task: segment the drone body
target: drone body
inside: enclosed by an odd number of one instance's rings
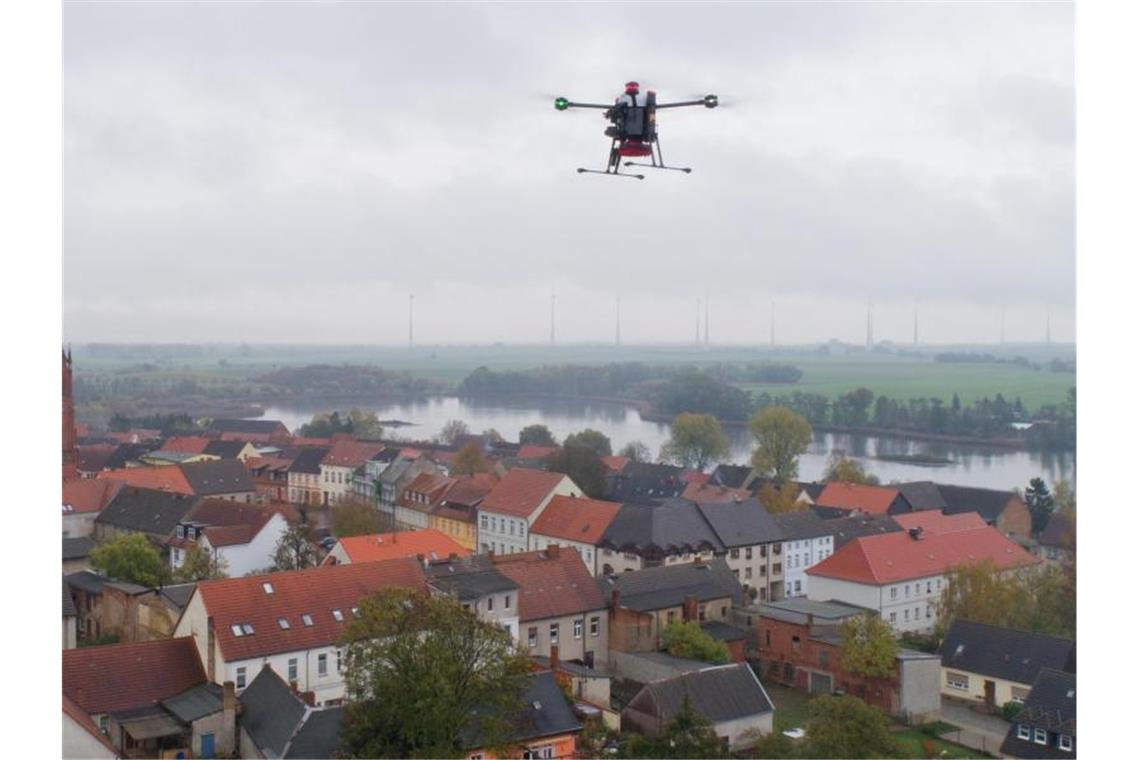
[[[657,104],[655,92],[651,90],[641,93],[637,82],[628,82],[624,94],[618,97],[612,106],[597,104],[572,102],[560,96],[554,103],[556,110],[563,111],[572,108],[591,108],[604,110],[604,116],[612,123],[604,132],[612,141],[608,161],[605,170],[579,168],[577,173],[593,173],[644,179],[644,175],[623,173],[619,170],[624,158],[650,157],[651,163],[640,163],[627,160],[623,162],[627,166],[643,166],[660,169],[675,170],[690,174],[691,168],[666,166],[663,161],[657,130],[656,113],[658,109],[693,106],[718,107],[717,95],[710,94],[696,100]]]

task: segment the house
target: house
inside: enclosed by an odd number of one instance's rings
[[[62,571],[64,575],[90,569],[89,556],[96,546],[95,541],[89,537],[72,538],[64,537],[62,541]]]
[[[152,641],[87,647],[63,651],[63,696],[71,700],[106,736],[119,755],[125,757],[156,757],[175,750],[188,751],[199,757],[214,753],[227,754],[233,751],[232,730],[235,705],[231,705],[227,733],[221,689],[208,684],[194,643],[188,637]]]
[[[600,458],[603,463],[611,475],[616,475],[620,473],[631,460],[625,456],[611,455],[609,456],[604,456]]]
[[[278,542],[288,529],[288,522],[280,509],[268,506],[233,502],[222,499],[210,498],[201,500],[179,521],[172,538],[168,539],[171,570],[182,568],[187,552],[193,545],[204,551],[230,576],[241,576],[271,567]]]
[[[691,481],[686,486],[679,498],[695,503],[722,502],[727,502],[735,500],[743,500],[751,498],[753,494],[745,488],[732,488],[707,482]]]
[[[1045,528],[1037,538],[1037,555],[1044,560],[1051,564],[1064,567],[1070,567],[1075,563],[1076,551],[1076,531],[1075,520],[1068,515],[1056,511],[1051,515]]]
[[[362,598],[387,588],[397,587],[426,591],[422,564],[409,558],[384,561],[328,566],[263,575],[199,582],[175,629],[175,636],[192,636],[206,670],[207,678],[216,683],[233,680],[239,694],[267,662],[286,682],[297,683],[300,691],[313,691],[317,706],[344,699],[344,687],[338,643]]]
[[[263,499],[271,501],[282,502],[291,501],[288,481],[289,469],[293,462],[291,458],[272,456],[253,456],[244,460],[247,469],[250,473],[259,496]]]
[[[62,757],[66,760],[107,760],[120,757],[119,753],[88,715],[73,700],[63,695],[63,719],[62,723],[63,735]]]
[[[515,468],[508,472],[486,496],[479,508],[478,539],[481,553],[494,552],[500,555],[527,551],[529,544],[528,534],[531,527],[555,495],[582,496],[581,489],[567,476],[561,473]]]
[[[62,499],[63,535],[66,539],[91,536],[94,531],[94,523],[99,513],[110,501],[123,485],[119,482],[111,480],[75,479],[63,482]]]
[[[371,562],[402,558],[446,559],[452,556],[466,557],[472,553],[446,535],[436,530],[427,529],[418,531],[402,531],[341,538],[323,561],[325,565]]]
[[[698,561],[690,563],[655,567],[599,579],[598,585],[608,597],[610,621],[610,649],[614,652],[653,652],[662,649],[664,629],[672,622],[695,621],[702,623],[716,621],[730,623],[732,607],[741,605],[741,586],[723,558],[710,562]],[[614,656],[615,668],[620,671],[618,657]]]
[[[912,511],[936,510],[942,513],[948,506],[938,484],[928,481],[916,481],[912,482],[893,484],[907,501]]]
[[[135,487],[193,496],[211,497],[250,502],[256,495],[256,487],[242,463],[235,460],[212,459],[208,461],[201,461],[159,466],[145,466],[106,471],[99,474],[98,478],[116,480]]]
[[[404,452],[381,472],[378,480],[380,507],[382,513],[388,515],[394,524],[396,503],[404,488],[418,476],[428,472],[439,475],[447,474],[438,464],[421,452],[408,452],[406,457]]]
[[[208,430],[220,438],[233,437],[234,435],[243,436],[253,442],[276,442],[281,443],[287,441],[289,437],[289,431],[282,422],[276,420],[216,419],[211,421]]]
[[[988,525],[965,530],[927,531],[917,527],[907,531],[853,539],[823,561],[807,569],[809,599],[822,601],[835,600],[875,610],[898,632],[930,632],[935,627],[937,608],[947,576],[956,566],[989,560],[1001,571],[1013,572],[1031,567],[1041,561]],[[947,521],[947,516],[923,511],[910,517],[932,515]]]
[[[607,576],[657,566],[691,562],[700,559],[707,562],[712,561],[714,557],[725,553],[725,548],[696,505],[685,501],[671,500],[656,506],[643,504],[623,504],[597,543],[596,561],[599,565],[599,574]]]
[[[736,663],[711,667],[646,684],[621,712],[622,728],[655,737],[661,736],[688,700],[694,711],[710,721],[725,750],[735,752],[751,746],[758,735],[769,735],[773,729],[774,707],[762,684],[747,664]]]
[[[210,440],[204,448],[203,453],[207,455],[222,459],[235,459],[245,463],[251,458],[260,456],[259,449],[253,445],[250,441],[238,439],[230,440],[218,440]]]
[[[607,477],[607,486],[606,499],[623,503],[656,504],[664,499],[680,496],[688,484],[684,477],[683,468],[669,465],[630,461],[618,474]]]
[[[551,671],[541,671],[530,675],[521,699],[522,712],[512,720],[513,729],[507,738],[512,757],[533,758],[571,758],[577,756],[577,740],[583,726],[576,717]],[[472,732],[464,736],[467,760],[490,760],[496,756],[492,748],[486,746],[483,738]]]
[[[238,726],[238,742],[241,758],[300,758],[319,759],[337,757],[345,708],[338,706],[316,708],[305,700],[312,695],[300,695],[277,674],[273,668],[265,665],[238,698],[241,708]]]
[[[815,507],[832,512],[844,516],[856,513],[868,515],[899,514],[912,511],[911,506],[897,488],[834,481],[827,483],[815,501]]]
[[[397,500],[394,511],[395,527],[399,530],[409,531],[425,529],[429,526],[429,516],[432,510],[440,504],[453,481],[445,475],[431,472],[424,472],[408,483]]]
[[[857,515],[835,518],[825,518],[824,523],[833,536],[834,551],[837,551],[845,545],[856,538],[874,536],[903,531],[899,524],[889,515],[874,515],[876,516]],[[820,515],[813,507],[810,512]]]
[[[1046,758],[1053,759],[1074,757],[1076,753],[1076,674],[1046,668],[1042,668],[1034,682],[1022,710],[1014,717],[1008,733],[1000,748],[1002,757],[1027,758]]]
[[[161,446],[161,450],[171,452],[180,452],[196,454],[200,454],[204,452],[209,444],[215,439],[203,436],[172,436],[165,439]]]
[[[144,534],[158,546],[164,549],[167,541],[173,534],[175,529],[199,500],[183,493],[129,486],[120,489],[99,514],[94,523],[94,536],[99,542],[112,540],[118,536],[134,533]],[[178,469],[173,467],[156,469]]]
[[[1014,491],[1007,491],[951,485],[940,485],[939,489],[947,505],[943,511],[950,515],[966,512],[976,512],[989,524],[1005,535],[1027,540],[1031,536],[1032,520],[1028,506],[1021,496]]]
[[[97,479],[108,479],[139,489],[145,489],[189,496],[195,493],[178,465],[163,465],[161,466],[138,466],[107,470],[97,474]]]
[[[830,556],[835,551],[835,538],[831,524],[839,520],[824,520],[809,508],[798,511],[778,514],[772,517],[783,535],[781,550],[784,560],[782,569],[784,586],[782,596],[786,598],[806,596],[808,581],[806,569]]]
[[[62,627],[63,649],[70,649],[77,647],[78,619],[78,612],[65,577],[62,581]]]
[[[429,515],[428,527],[439,531],[448,535],[465,548],[475,552],[478,545],[478,509],[485,498],[498,483],[499,477],[493,472],[451,477],[451,484],[444,494],[442,501],[433,508]]]
[[[570,496],[559,495],[554,497],[531,527],[529,541],[529,550],[541,550],[551,545],[560,545],[577,551],[591,575],[597,575],[599,571],[597,548],[604,534],[622,506],[618,503]]]
[[[719,464],[712,470],[707,481],[708,485],[721,486],[732,489],[747,489],[755,476],[754,468],[749,465],[741,465]]]
[[[108,464],[118,447],[116,443],[92,443],[90,444],[82,444],[77,446],[77,462],[76,466],[78,478],[85,479],[95,478],[97,474],[107,468]]]
[[[609,632],[605,598],[577,553],[553,545],[541,551],[492,556],[494,569],[518,585],[519,639],[531,655],[551,656],[552,647],[557,646],[563,660],[580,662],[590,667],[608,662]]]
[[[939,691],[940,663],[937,655],[899,648],[892,674],[886,678],[871,679],[848,670],[843,665],[842,624],[849,619],[875,613],[866,609],[835,601],[826,602],[795,598],[762,605],[757,616],[756,627],[760,674],[767,681],[774,682],[812,694],[830,694],[839,689],[854,695],[890,714],[904,716],[912,722],[924,722],[938,718],[941,708]]]
[[[359,441],[348,438],[335,440],[321,461],[320,470],[322,504],[340,504],[353,495],[353,477],[356,470],[386,447],[382,443]]]
[[[361,467],[354,471],[352,487],[357,498],[361,501],[372,503],[378,505],[380,496],[379,479],[381,474],[399,455],[399,449],[392,445],[383,449],[364,463]]]
[[[158,449],[141,456],[139,460],[143,465],[153,466],[176,465],[180,464],[215,460],[219,457],[204,453],[198,452],[167,451],[162,449]]]
[[[316,506],[322,504],[321,473],[321,463],[329,449],[325,447],[303,447],[293,457],[287,475],[289,497],[289,501],[295,504]]]
[[[510,634],[513,641],[518,642],[520,634],[519,621],[519,584],[499,571],[495,566],[490,555],[472,555],[464,557],[454,556],[426,561],[425,570],[428,586],[432,593],[450,596],[460,602],[464,608],[476,614],[480,619],[502,628]]]
[[[746,600],[751,597],[750,589],[755,588],[760,602],[781,598],[784,591],[783,546],[785,535],[780,526],[757,499],[749,498],[720,502],[698,503],[697,509],[712,529],[725,551],[724,559],[738,580],[745,588]]]
[[[957,619],[950,626],[940,648],[942,670],[941,691],[945,697],[966,702],[974,707],[981,706],[991,711],[1011,702],[1024,703],[1040,671],[1044,668],[1076,673],[1076,646],[1073,640]]]

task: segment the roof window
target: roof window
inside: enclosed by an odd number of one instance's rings
[[[243,635],[242,628],[240,624],[235,624],[230,627],[232,632],[235,637],[240,637]]]
[[[277,620],[279,627],[283,630],[287,630],[291,627],[289,622],[286,618],[282,617]]]
[[[314,625],[313,619],[311,615],[307,613],[303,613],[301,617],[304,625],[310,627]]]
[[[261,585],[263,589],[266,594],[274,594],[274,588],[270,582],[265,582]]]
[[[248,623],[244,623],[246,624],[242,624],[242,630],[245,635],[251,635],[254,633],[254,629],[252,625]]]
[[[342,613],[340,609],[335,609],[331,612],[334,618],[337,622],[343,622],[344,618]]]

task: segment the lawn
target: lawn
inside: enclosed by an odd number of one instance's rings
[[[917,730],[908,729],[903,731],[896,732],[892,734],[903,746],[904,752],[900,757],[909,758],[926,758],[927,755],[923,747],[923,742],[933,742],[935,750],[935,757],[944,758],[985,758],[991,756],[970,748],[930,736]]]
[[[790,728],[805,727],[807,719],[807,704],[811,696],[800,691],[772,683],[765,683],[764,686],[775,708],[775,716],[774,727],[776,731],[782,731]]]

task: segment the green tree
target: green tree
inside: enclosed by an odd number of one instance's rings
[[[303,569],[316,566],[319,558],[319,553],[310,527],[304,523],[296,523],[290,525],[288,529],[283,533],[274,550],[272,571],[286,571]]]
[[[838,454],[831,454],[822,480],[829,482],[833,481],[869,485],[879,485],[879,477],[867,473],[862,463],[857,460]]]
[[[348,412],[348,421],[351,428],[351,432],[356,438],[371,440],[383,439],[384,429],[375,413],[354,408]]]
[[[1030,594],[1034,603],[1030,629],[1045,634],[1075,638],[1077,613],[1076,596],[1076,572],[1075,565],[1064,567],[1049,566],[1034,575],[1028,576]]]
[[[1042,478],[1036,477],[1031,479],[1029,487],[1025,493],[1025,500],[1030,510],[1032,521],[1032,530],[1034,534],[1038,534],[1046,527],[1055,507],[1054,498]]]
[[[95,548],[90,555],[91,566],[111,578],[152,588],[163,585],[169,577],[169,570],[155,546],[142,533],[132,533],[120,536]]]
[[[661,448],[661,459],[673,462],[683,467],[702,471],[711,463],[721,461],[728,455],[731,449],[730,442],[717,419],[713,415],[686,413],[676,415],[671,426],[671,437]]]
[[[903,749],[890,732],[887,717],[878,709],[853,696],[837,697],[824,694],[809,701],[805,753],[806,757],[827,758],[884,758],[904,756]]]
[[[558,444],[552,433],[546,425],[535,423],[522,428],[519,433],[519,443],[525,445],[554,446]]]
[[[451,469],[453,473],[460,475],[472,475],[486,471],[490,468],[477,442],[471,441],[458,450],[453,460]]]
[[[557,454],[547,460],[547,470],[565,474],[590,498],[603,498],[607,489],[607,477],[609,470],[599,457],[591,449],[578,445],[564,444]]]
[[[939,606],[938,629],[940,637],[953,620],[960,617],[981,623],[1004,627],[1028,629],[1032,621],[1034,601],[1029,586],[1021,574],[1000,572],[992,561],[987,559],[981,562],[960,565],[950,570],[946,577],[946,585]]]
[[[189,545],[184,554],[182,565],[174,571],[174,581],[185,583],[218,579],[228,577],[228,564],[225,558],[212,554],[200,547],[196,542]]]
[[[725,756],[724,748],[710,720],[694,708],[688,695],[685,694],[679,711],[667,725],[663,737],[663,742],[669,749],[660,756],[669,758],[716,758]]]
[[[730,653],[726,644],[715,639],[703,630],[697,621],[679,622],[675,621],[665,626],[662,639],[666,650],[672,656],[719,664],[727,663],[730,657]]]
[[[345,680],[348,696],[347,714],[341,736],[341,754],[348,757],[463,757],[464,737],[479,736],[484,747],[505,746],[510,724],[523,709],[522,696],[531,669],[530,660],[501,628],[477,618],[450,597],[430,596],[406,589],[387,589],[360,602],[359,617],[350,624],[345,636]]]
[[[853,616],[844,621],[840,628],[843,667],[849,671],[867,678],[876,679],[885,679],[894,675],[898,648],[891,626],[875,614]]]
[[[460,420],[448,420],[441,430],[438,437],[440,441],[448,445],[454,445],[459,438],[470,433],[467,424]]]
[[[771,481],[763,484],[757,493],[757,497],[760,502],[770,514],[779,514],[804,510],[809,507],[809,503],[799,499],[800,487],[795,481],[788,481],[781,484]]]
[[[606,435],[596,430],[587,428],[566,438],[563,444],[564,448],[573,446],[584,448],[592,452],[595,456],[600,457],[613,455],[610,439]]]
[[[772,476],[781,481],[793,480],[798,477],[798,457],[805,452],[811,442],[812,428],[805,418],[788,408],[779,406],[768,406],[756,413],[749,421],[749,429],[756,440],[756,448],[752,456],[752,465],[760,474]]]
[[[1053,490],[1053,497],[1056,511],[1066,516],[1075,521],[1076,511],[1076,493],[1071,483],[1067,480],[1062,479],[1055,482]]]
[[[627,457],[630,461],[639,463],[651,461],[651,453],[647,445],[639,440],[635,440],[626,444],[619,452],[620,456]]]
[[[331,520],[333,533],[339,538],[364,535],[370,535],[382,532],[384,525],[383,517],[377,508],[367,501],[359,498],[351,498],[331,507]]]

